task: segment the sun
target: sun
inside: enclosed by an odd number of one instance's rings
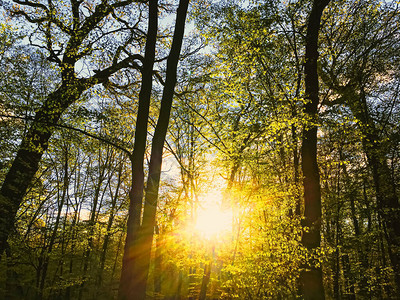
[[[221,206],[222,197],[221,197],[220,193],[214,192],[206,195],[200,199],[200,206],[197,212],[197,215],[194,226],[194,230],[202,236],[208,239],[214,238],[224,233],[229,232],[232,228],[232,214],[231,210],[227,209],[222,209]]]

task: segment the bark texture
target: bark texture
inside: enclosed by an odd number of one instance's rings
[[[301,150],[304,192],[304,221],[303,225],[307,228],[303,233],[302,238],[302,244],[308,249],[311,255],[313,250],[319,247],[321,239],[320,235],[321,221],[321,200],[320,179],[317,161],[317,110],[319,102],[319,82],[317,70],[318,52],[318,38],[322,13],[324,9],[328,4],[330,0],[314,0],[308,20],[306,37],[305,68],[305,93],[307,102],[304,107],[305,116],[308,118],[308,122],[303,131],[303,138]],[[303,298],[307,300],[316,299],[325,299],[322,277],[322,270],[312,258],[308,258],[300,274],[300,287]]]
[[[178,8],[174,34],[170,53],[167,62],[167,68],[166,79],[163,92],[160,111],[153,138],[146,191],[144,205],[142,223],[141,220],[141,211],[143,195],[143,184],[144,180],[143,171],[143,166],[144,150],[147,133],[147,128],[144,134],[144,138],[136,132],[135,140],[134,163],[139,164],[139,171],[133,167],[133,172],[140,172],[140,174],[132,177],[133,183],[133,187],[131,193],[130,213],[128,221],[128,230],[125,248],[119,294],[119,299],[135,299],[140,300],[145,299],[148,274],[150,263],[150,256],[154,230],[156,224],[155,220],[162,163],[162,156],[165,138],[168,126],[176,81],[178,63],[183,40],[184,30],[189,0],[181,0]],[[149,34],[154,34],[150,30],[153,28],[155,35],[158,29],[150,26],[157,26],[156,18],[157,16],[157,1],[150,1],[150,5]],[[141,146],[140,161],[135,152],[137,145]],[[147,127],[147,123],[149,104],[142,109],[147,109],[147,114],[145,122]],[[137,144],[139,137],[142,144]],[[136,176],[139,181],[134,181]],[[151,25],[151,19],[155,22]],[[137,124],[137,130],[140,126]]]
[[[129,214],[127,226],[127,234],[125,243],[118,298],[122,300],[133,299],[144,299],[145,295],[145,283],[147,279],[144,274],[139,274],[135,269],[142,269],[141,264],[143,260],[138,252],[138,232],[140,228],[142,207],[144,184],[144,169],[143,164],[146,145],[150,101],[152,86],[152,78],[157,36],[158,20],[158,0],[149,0],[149,10],[148,29],[142,73],[142,83],[139,95],[139,104],[136,125],[134,148],[132,156],[132,187],[129,194],[130,201]]]

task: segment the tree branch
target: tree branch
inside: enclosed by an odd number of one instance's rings
[[[132,155],[130,151],[124,147],[108,139],[107,137],[101,136],[91,133],[79,128],[77,128],[64,124],[45,123],[46,125],[50,125],[55,127],[62,128],[70,130],[77,132],[94,139],[99,140],[99,141],[114,147],[122,151],[127,154],[130,159],[131,159]],[[30,116],[23,117],[10,115],[0,114],[0,117],[15,119],[26,121],[32,121],[35,119],[32,117],[28,117]]]

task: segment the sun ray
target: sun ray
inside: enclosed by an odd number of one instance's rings
[[[206,195],[201,198],[199,202],[201,206],[198,208],[194,226],[194,230],[199,234],[205,238],[209,239],[214,238],[222,234],[229,232],[232,228],[232,212],[227,208],[222,208],[222,198],[221,193],[217,192],[213,192]]]

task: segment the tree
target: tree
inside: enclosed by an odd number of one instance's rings
[[[155,220],[164,144],[167,131],[176,81],[177,66],[182,45],[186,18],[189,0],[180,0],[177,12],[175,28],[170,53],[167,60],[166,78],[161,101],[161,105],[157,123],[152,141],[149,169],[142,218],[142,209],[144,181],[143,164],[147,133],[147,125],[149,113],[149,104],[152,81],[156,37],[157,33],[157,11],[158,1],[150,1],[149,10],[149,20],[148,39],[146,43],[146,49],[143,72],[147,76],[143,78],[141,90],[139,97],[139,106],[136,126],[135,141],[132,163],[132,189],[130,193],[130,204],[128,225],[119,293],[119,299],[145,299],[146,287],[149,269],[151,248],[155,226]]]
[[[317,158],[317,115],[319,100],[319,82],[317,69],[318,55],[318,39],[320,28],[321,19],[324,9],[328,4],[330,0],[317,0],[313,1],[307,24],[305,60],[305,66],[304,70],[305,78],[305,96],[306,102],[304,106],[304,111],[308,122],[303,130],[301,151],[304,192],[304,216],[303,225],[305,229],[302,236],[302,243],[310,253],[311,256],[316,255],[311,250],[316,250],[320,246],[321,210],[321,202],[320,179]],[[308,258],[300,274],[301,293],[305,299],[325,299],[321,268],[315,258]]]
[[[14,7],[9,11],[12,16],[21,16],[27,22],[37,26],[38,38],[44,40],[43,44],[38,45],[48,54],[48,59],[53,62],[59,68],[61,77],[60,82],[54,91],[49,94],[35,114],[34,119],[22,140],[18,151],[1,187],[0,194],[0,254],[4,251],[8,237],[12,229],[16,214],[28,187],[38,169],[39,163],[43,154],[48,147],[49,140],[53,133],[56,124],[65,110],[79,99],[84,91],[100,83],[107,83],[112,75],[124,68],[131,67],[139,69],[136,60],[141,59],[141,55],[134,55],[125,49],[136,35],[141,35],[141,31],[133,25],[117,16],[118,10],[128,8],[132,5],[132,1],[123,1],[110,4],[105,0],[91,8],[84,8],[81,1],[73,1],[65,8],[62,3],[44,3],[17,0]],[[121,32],[128,32],[128,37],[123,35],[120,39],[122,43],[115,47],[106,67],[100,66],[101,70],[93,71],[91,76],[81,78],[76,70],[78,62],[89,58],[94,49],[105,40],[112,31],[105,33],[99,29],[99,25],[111,19],[111,15],[117,23],[121,21]],[[66,12],[70,13],[69,17],[64,16]]]
[[[398,74],[392,68],[398,65],[399,61],[398,51],[399,47],[399,31],[395,23],[399,16],[398,7],[390,2],[381,6],[377,1],[358,1],[348,8],[364,21],[354,28],[343,27],[339,29],[333,25],[332,29],[341,34],[345,39],[344,48],[337,52],[329,51],[327,56],[332,58],[331,62],[325,60],[323,64],[323,78],[328,87],[337,95],[337,99],[331,102],[335,104],[340,103],[346,105],[350,110],[356,121],[360,133],[363,150],[366,155],[374,183],[378,213],[384,224],[385,235],[388,245],[388,254],[393,267],[397,289],[400,290],[400,254],[399,250],[400,242],[400,207],[395,178],[390,170],[389,165],[391,147],[384,141],[391,138],[397,129],[392,122],[396,117],[398,96]],[[381,79],[385,77],[384,84]],[[369,7],[374,7],[373,11]],[[333,44],[332,39],[329,44]]]
[[[97,24],[77,49],[86,53],[75,62],[75,81],[86,80],[130,57],[132,61],[100,84],[90,85],[60,115],[57,124],[44,124],[42,129],[35,117],[51,94],[62,86],[64,80],[59,65],[65,58],[66,45],[73,35],[63,31],[62,23],[73,31],[72,2],[31,0],[7,9],[18,13],[28,33],[26,37],[15,30],[0,26],[0,133],[0,178],[5,179],[24,137],[33,125],[52,134],[16,214],[12,233],[8,236],[5,254],[0,261],[0,298],[15,299],[148,299],[320,299],[397,298],[396,225],[400,173],[399,138],[399,8],[395,2],[374,0],[302,1],[211,2],[207,0],[191,2],[190,15],[195,26],[189,26],[183,39],[187,0],[170,2],[156,1],[131,2],[114,9]],[[79,3],[79,28],[105,3],[100,1]]]

